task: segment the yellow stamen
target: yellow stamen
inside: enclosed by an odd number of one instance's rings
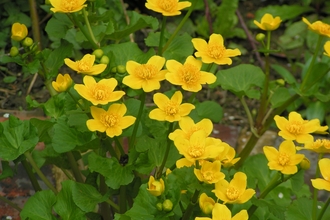
[[[119,120],[118,119],[118,115],[106,113],[101,115],[101,119],[100,120],[102,124],[106,127],[113,127],[117,124]]]
[[[285,153],[279,153],[278,162],[281,166],[284,166],[289,163],[290,159],[290,157]]]
[[[154,78],[157,72],[157,70],[156,66],[155,66],[151,64],[143,64],[138,67],[137,66],[136,73],[137,75],[143,79],[146,80]]]
[[[195,66],[191,64],[185,64],[179,71],[182,81],[183,81],[188,84],[194,84],[200,80],[201,74],[198,68]]]
[[[226,194],[227,198],[232,201],[238,199],[239,195],[239,191],[235,188],[233,187],[229,187],[228,189],[227,187]]]
[[[207,49],[207,54],[211,57],[215,59],[219,59],[223,57],[225,53],[226,50],[224,46],[218,45],[209,45]]]

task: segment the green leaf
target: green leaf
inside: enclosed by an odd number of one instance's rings
[[[72,23],[69,18],[66,14],[59,13],[55,13],[47,23],[45,30],[47,33],[50,40],[55,41],[59,41],[59,40],[64,38],[69,28],[72,27]]]
[[[308,6],[301,6],[297,4],[292,4],[294,5],[271,5],[264,7],[261,8],[256,12],[255,19],[256,20],[260,22],[261,19],[264,14],[267,13],[271,14],[274,16],[278,16],[280,17],[282,21],[284,21],[295,18],[299,17],[299,15],[313,10],[314,9]]]
[[[40,142],[49,143],[51,142],[52,138],[49,133],[50,129],[52,128],[55,123],[44,119],[44,120],[36,118],[31,118],[30,121],[33,126],[37,128],[39,139]]]
[[[73,200],[73,193],[72,191],[74,187],[73,186],[73,181],[67,180],[62,182],[61,183],[62,187],[61,191],[57,194],[57,200],[54,206],[54,209],[57,214],[64,220],[75,220],[86,219],[85,214],[75,203]]]
[[[16,76],[6,76],[3,78],[3,82],[6,83],[10,84],[11,83],[15,82],[17,78]]]
[[[56,197],[52,191],[50,190],[42,190],[44,191],[37,192],[27,200],[22,211],[21,210],[20,216],[22,220],[29,219],[47,220],[51,220],[56,219],[52,214],[52,207],[55,203],[56,201]]]
[[[2,159],[1,164],[2,169],[0,175],[0,180],[2,180],[8,177],[13,177],[14,173],[14,172],[10,166],[8,161],[3,161]]]
[[[295,220],[308,220],[312,219],[312,212],[313,202],[311,199],[305,198],[300,198],[296,200],[288,207],[288,209],[286,213],[286,219]]]
[[[280,106],[291,97],[291,95],[288,89],[283,87],[276,89],[272,95],[270,101],[272,105],[272,108],[276,108]]]
[[[250,98],[258,99],[260,96],[260,92],[254,88],[256,86],[261,88],[265,79],[263,72],[259,67],[249,64],[240,64],[240,65],[227,69],[218,71],[216,74],[217,78],[215,85],[221,85],[222,89],[229,90],[241,98],[244,94]]]
[[[74,181],[68,180],[71,181],[72,193],[74,203],[82,210],[85,212],[90,212],[94,211],[97,204],[105,201],[108,199],[107,196],[103,196],[92,186],[87,184],[79,183]]]
[[[201,103],[197,103],[196,106],[195,104],[196,110],[201,119],[206,118],[212,120],[212,122],[216,123],[220,122],[223,116],[223,110],[221,106],[217,103],[213,101],[205,101]]]
[[[188,56],[192,54],[194,50],[192,42],[191,43],[192,38],[189,34],[185,33],[184,34],[175,38],[174,39],[170,44],[168,48],[164,51],[163,56],[164,58],[165,56],[166,60],[172,59],[176,60],[180,62],[184,62]]]
[[[35,147],[38,142],[39,138],[38,137],[36,128],[32,126],[29,120],[22,121],[15,117],[10,115],[9,119],[1,123],[0,124],[0,157],[4,160],[14,160],[27,151]]]
[[[306,111],[306,115],[308,120],[317,119],[319,119],[321,124],[322,123],[323,123],[326,113],[326,110],[328,105],[325,103],[318,101],[314,102],[313,102],[309,104],[308,105]]]
[[[94,171],[99,173],[106,177],[106,184],[110,187],[114,189],[118,189],[121,185],[126,185],[132,182],[134,178],[134,175],[132,171],[133,170],[133,166],[129,165],[123,166],[119,163],[117,159],[113,158],[106,158],[99,156],[95,153],[91,153],[88,157],[89,167],[90,171]]]
[[[129,11],[131,12],[130,17],[130,25],[126,26],[125,27],[124,29],[117,31],[116,31],[111,34],[106,36],[106,38],[119,41],[126,37],[130,34],[136,32],[134,31],[140,30],[146,27],[150,27],[154,30],[158,28],[159,26],[158,20],[155,18],[151,16],[146,16],[141,14],[134,11]]]
[[[93,134],[92,132],[80,132],[78,131],[74,128],[69,126],[66,119],[64,118],[59,118],[56,123],[53,127],[53,141],[52,145],[53,145],[55,151],[59,153],[64,153],[72,150],[79,146],[86,144],[91,141]]]
[[[315,64],[314,64],[311,71],[311,75],[309,77],[307,82],[305,84],[303,89],[302,87],[303,92],[305,90],[307,90],[322,79],[323,79],[326,74],[327,74],[329,70],[329,66],[327,63],[323,63],[319,62]],[[306,73],[305,76],[306,78]],[[304,78],[303,80],[305,80]]]
[[[148,150],[157,145],[158,145],[158,143],[155,139],[150,137],[146,135],[144,135],[138,138],[137,139],[136,145],[135,148],[137,152],[143,152]]]
[[[46,79],[50,79],[57,76],[60,68],[64,63],[64,59],[70,56],[71,56],[73,47],[72,44],[71,44],[64,40],[62,40],[60,45],[61,46],[49,53],[48,55],[47,53],[46,59],[44,65],[46,68],[47,76],[46,74]]]
[[[296,81],[293,75],[285,68],[279,65],[275,64],[274,64],[270,66],[272,67],[271,68],[275,70],[278,74],[282,76],[285,81],[289,84],[293,84],[297,82]]]

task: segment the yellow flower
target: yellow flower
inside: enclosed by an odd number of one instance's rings
[[[95,55],[87,54],[80,60],[75,62],[66,57],[64,60],[65,64],[73,70],[77,72],[78,73],[80,73],[88,75],[97,75],[101,73],[106,69],[107,65],[105,64],[98,64],[94,65],[95,59]]]
[[[193,161],[187,160],[186,158],[182,158],[176,161],[176,167],[179,168],[186,167],[190,167],[194,165],[196,163]]]
[[[202,164],[201,169],[194,169],[194,173],[198,179],[199,181],[204,182],[208,184],[212,184],[217,182],[220,180],[225,178],[225,173],[224,175],[221,171],[220,173],[221,165],[220,161],[208,162],[210,161],[204,161]]]
[[[237,172],[234,176],[230,183],[224,179],[219,181],[215,185],[215,189],[211,191],[214,192],[218,199],[222,200],[224,203],[237,204],[241,204],[246,202],[255,194],[255,190],[251,189],[246,189],[247,179],[247,177],[245,173],[241,172]]]
[[[221,205],[223,204],[216,203],[212,211],[212,218],[204,217],[196,217],[195,220],[248,220],[248,214],[246,210],[242,210],[234,216],[232,218],[232,214],[231,212],[226,205]]]
[[[118,136],[122,134],[122,130],[130,126],[135,122],[136,118],[132,116],[124,116],[127,110],[126,106],[123,104],[119,104],[115,103],[115,104],[110,105],[107,111],[104,110],[104,109],[93,106],[90,107],[93,119],[89,119],[86,123],[89,130],[92,131],[106,132],[107,136],[113,138],[114,136]]]
[[[312,133],[317,132],[322,130],[323,131],[329,127],[326,126],[322,127],[321,125],[320,127],[320,122],[318,119],[314,119],[309,121],[307,120],[303,120],[300,114],[296,112],[290,112],[289,114],[288,121],[286,118],[276,115],[274,118],[275,121],[277,126],[280,130],[278,134],[286,140],[295,140],[299,143],[305,143],[312,142],[313,140],[313,136],[309,133]]]
[[[269,146],[264,146],[263,149],[265,156],[267,157],[269,169],[272,170],[277,170],[284,174],[294,174],[298,171],[297,166],[304,158],[305,156],[302,154],[296,154],[296,148],[293,142],[294,141],[284,140],[280,145],[278,151],[276,148]]]
[[[222,152],[224,148],[221,144],[222,143],[221,141],[217,141],[213,138],[209,137],[206,137],[205,133],[202,129],[198,131],[194,132],[191,136],[189,140],[178,137],[174,140],[174,144],[178,150],[180,154],[184,156],[188,161],[194,162],[197,160],[207,159],[211,158],[211,159],[216,157],[217,156]]]
[[[327,41],[324,46],[324,51],[325,49],[324,55],[329,56],[330,58],[330,41]]]
[[[218,34],[212,34],[210,37],[208,44],[204,39],[196,38],[192,38],[192,42],[197,52],[195,52],[195,56],[197,57],[201,57],[203,62],[206,63],[215,63],[219,65],[223,65],[226,64],[231,65],[232,61],[230,57],[234,57],[240,55],[241,55],[241,53],[239,49],[226,49],[224,46],[224,41],[222,35]]]
[[[200,209],[201,209],[203,213],[208,214],[212,213],[213,207],[214,209],[215,201],[212,199],[214,198],[208,197],[206,193],[202,193],[199,198],[199,203]]]
[[[305,143],[304,147],[296,147],[297,150],[309,150],[318,153],[330,153],[330,140],[324,139],[318,139],[313,142],[311,142]]]
[[[194,105],[189,103],[185,103],[181,104],[182,103],[182,99],[183,97],[181,92],[180,91],[176,91],[170,99],[165,95],[161,93],[158,93],[154,94],[153,99],[158,108],[154,109],[149,113],[149,117],[152,119],[160,121],[167,121],[172,122],[181,120],[181,118],[188,115],[195,107]]]
[[[72,85],[73,81],[69,74],[65,73],[67,74],[61,75],[63,74],[58,74],[55,82],[54,80],[52,83],[53,88],[58,92],[63,92],[65,91]]]
[[[327,24],[322,22],[323,21],[317,21],[311,24],[307,19],[303,17],[303,19],[302,17],[303,22],[307,24],[309,29],[318,34],[321,35],[325,36],[330,37],[330,25]]]
[[[91,76],[85,76],[83,79],[84,85],[82,84],[75,84],[74,88],[82,97],[89,101],[94,105],[99,105],[97,104],[105,105],[109,103],[110,102],[114,102],[122,98],[122,96],[126,93],[122,91],[114,91],[114,90],[117,85],[117,80],[113,78],[107,79],[103,79],[98,82],[96,82],[94,78]]]
[[[57,12],[64,13],[70,13],[80,11],[82,8],[87,7],[87,4],[83,4],[87,1],[85,0],[49,0],[53,8],[49,9],[55,13]]]
[[[165,80],[165,74],[168,70],[162,70],[165,63],[165,58],[155,55],[150,58],[146,64],[140,64],[134,61],[128,61],[126,65],[126,69],[129,75],[124,77],[123,83],[133,89],[142,89],[146,92],[150,92],[156,90],[160,88],[160,81]]]
[[[199,92],[202,88],[202,84],[210,84],[216,82],[216,77],[212,73],[201,71],[202,63],[201,61],[196,59],[192,56],[189,56],[183,65],[175,60],[168,60],[166,63],[166,67],[169,72],[165,76],[167,81],[168,81],[174,85],[181,85],[183,90],[194,92]]]
[[[26,26],[23,24],[18,23],[14,23],[12,26],[11,32],[12,32],[11,38],[16,41],[20,41],[24,39],[27,35],[28,34],[28,30]]]
[[[211,133],[213,129],[213,124],[211,120],[209,119],[203,119],[197,123],[195,124],[192,118],[188,117],[181,117],[183,118],[179,121],[179,125],[180,129],[176,129],[176,130],[169,134],[169,139],[172,140],[179,136],[179,137],[184,138],[188,140],[190,139],[191,135],[195,132],[199,130],[204,130],[207,137],[208,136],[211,134]]]
[[[224,167],[230,167],[237,163],[240,159],[241,158],[235,158],[236,154],[236,153],[235,149],[227,144],[228,143],[223,142],[224,150],[219,156],[215,158],[215,160],[219,160]]]
[[[165,185],[163,179],[157,180],[152,176],[150,176],[149,179],[148,183],[148,187],[147,189],[151,194],[155,196],[159,196],[163,193],[165,189]]]
[[[145,4],[146,8],[147,8],[156,12],[161,13],[162,13],[163,16],[173,16],[182,14],[180,10],[191,6],[191,2],[187,1],[179,2],[179,0],[147,0],[147,3]]]
[[[259,21],[254,20],[254,24],[260,28],[261,29],[267,31],[272,31],[277,29],[282,21],[278,16],[274,18],[271,14],[267,13],[261,18],[261,23],[257,22]]]
[[[320,159],[318,163],[320,171],[324,179],[319,178],[315,179],[311,179],[313,187],[317,189],[330,191],[330,168],[329,170],[330,164],[330,159],[326,158]]]

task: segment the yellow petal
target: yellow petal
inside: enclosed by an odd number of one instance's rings
[[[323,177],[324,178],[328,180],[329,182],[330,180],[330,159],[326,158],[324,158],[320,160],[318,164],[319,164],[320,171]]]
[[[155,95],[154,93],[153,100],[154,102],[158,107],[159,108],[162,110],[164,110],[164,109],[169,101],[169,98],[165,95],[161,93],[156,93]]]
[[[86,124],[89,130],[92,131],[98,131],[103,132],[107,129],[106,128],[99,120],[92,119],[90,119],[86,121]]]
[[[209,41],[208,43],[212,45],[215,44],[221,46],[225,45],[224,44],[224,40],[222,36],[223,35],[217,34],[211,34],[210,39],[209,37]]]
[[[241,204],[246,202],[252,198],[255,193],[255,190],[253,189],[246,189],[244,192],[239,198],[237,202],[238,203],[240,203]]]
[[[241,172],[236,172],[233,178],[230,183],[231,186],[239,190],[239,192],[244,192],[246,188],[247,181],[247,177],[245,173]]]
[[[91,71],[87,71],[86,74],[91,75],[97,75],[101,73],[106,69],[107,65],[105,64],[95,64],[97,65],[93,65],[90,70]]]
[[[112,104],[109,108],[107,112],[110,113],[112,113],[120,116],[124,116],[127,110],[127,109],[125,105],[126,104],[122,104],[114,103],[116,104]]]
[[[223,204],[216,203],[214,206],[212,213],[212,219],[233,219],[231,218],[232,216],[231,211],[228,209],[226,205],[221,205]]]
[[[263,151],[268,161],[277,161],[278,155],[278,150],[277,152],[276,148],[269,146],[264,146],[263,149]]]
[[[249,218],[248,214],[246,210],[241,210],[241,211],[234,216],[233,216],[231,220],[248,220],[248,216]]]
[[[280,144],[279,148],[279,152],[285,153],[289,155],[294,155],[296,152],[295,143],[294,145],[293,141],[290,141],[286,140],[288,141],[284,141]]]
[[[207,42],[203,39],[197,38],[193,38],[192,41],[194,48],[198,51],[206,51],[207,49]]]
[[[165,61],[166,61],[164,57],[159,56],[155,55],[156,56],[152,56],[148,61],[147,64],[151,64],[155,66],[156,66],[157,70],[160,71],[163,67],[165,63]]]
[[[64,62],[67,66],[73,70],[78,72],[79,70],[78,71],[78,67],[77,63],[68,58],[66,58],[65,57]]]
[[[320,178],[316,178],[318,179],[311,179],[313,187],[317,189],[330,191],[330,182]]]

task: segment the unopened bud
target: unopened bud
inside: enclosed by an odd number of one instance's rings
[[[100,59],[103,55],[104,53],[102,49],[97,49],[95,50],[94,50],[92,54],[95,55],[96,58]]]
[[[277,79],[276,81],[276,85],[277,84],[281,86],[284,86],[285,84],[285,80],[283,79]]]
[[[110,61],[108,56],[104,55],[103,55],[100,60],[100,63],[103,64],[109,64]]]
[[[162,206],[163,204],[163,209],[164,211],[168,211],[168,212],[172,210],[173,208],[173,204],[171,200],[167,199],[163,202]]]
[[[117,68],[117,73],[122,74],[126,73],[126,67],[123,65],[118,65]]]
[[[22,45],[26,47],[30,47],[33,43],[33,39],[29,37],[27,37],[22,41]]]
[[[258,33],[256,36],[256,40],[260,42],[264,40],[265,38],[265,34],[262,33]]]
[[[156,207],[158,211],[162,211],[163,209],[163,204],[162,203],[158,203],[157,202]]]
[[[310,167],[310,160],[309,162],[308,158],[304,157],[302,161],[300,163],[300,167],[304,170],[308,170]]]
[[[18,55],[19,53],[19,52],[18,48],[14,46],[15,47],[11,47],[10,52],[10,56],[14,57]]]

